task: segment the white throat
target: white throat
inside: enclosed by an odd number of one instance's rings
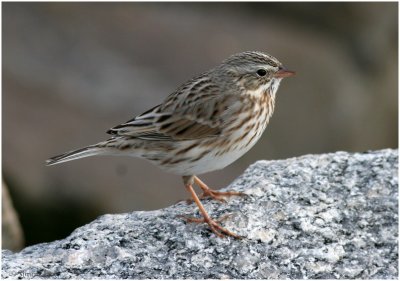
[[[270,95],[271,95],[274,100],[275,98],[275,96],[278,89],[281,81],[283,79],[281,78],[273,78],[269,84],[270,88],[271,88]]]

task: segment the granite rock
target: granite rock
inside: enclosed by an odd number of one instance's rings
[[[398,150],[386,149],[361,153],[336,152],[331,154],[309,155],[285,160],[269,161],[259,161],[252,165],[235,181],[227,189],[245,192],[249,196],[232,198],[225,204],[204,199],[205,207],[214,218],[230,213],[232,215],[222,222],[225,227],[243,236],[242,240],[215,237],[203,224],[186,223],[179,215],[193,216],[198,214],[195,205],[182,202],[161,210],[111,215],[105,215],[86,225],[77,229],[66,239],[27,247],[17,254],[5,249],[2,253],[2,278],[101,279],[161,279],[226,279],[308,279],[315,278],[332,279],[336,278],[357,279],[398,279]]]

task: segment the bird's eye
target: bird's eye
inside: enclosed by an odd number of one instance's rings
[[[260,69],[258,70],[257,71],[257,75],[260,76],[265,76],[267,73],[265,69]]]

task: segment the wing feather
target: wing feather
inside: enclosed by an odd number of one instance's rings
[[[237,100],[233,99],[233,95],[223,95],[218,87],[208,78],[204,75],[196,78],[181,86],[177,91],[172,94],[161,104],[122,124],[112,128],[107,132],[113,135],[134,137],[149,140],[189,140],[217,136],[221,134],[227,113],[231,111],[232,106]],[[193,91],[193,87],[204,89],[200,91]]]

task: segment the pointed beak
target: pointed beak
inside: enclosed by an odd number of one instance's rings
[[[289,70],[282,66],[280,67],[279,68],[279,69],[274,75],[275,78],[283,78],[293,76],[297,73],[294,71]]]

